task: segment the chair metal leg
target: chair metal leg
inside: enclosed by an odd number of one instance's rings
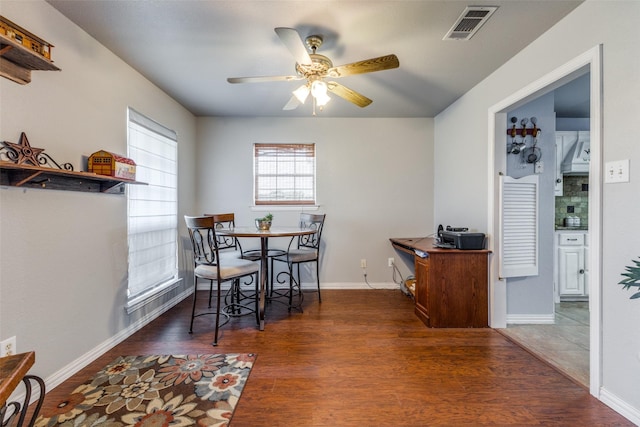
[[[315,261],[316,265],[316,273],[317,283],[318,295],[319,303],[321,303],[321,293],[320,289],[319,270],[319,264],[318,260]]]
[[[288,311],[291,311],[292,304],[293,288],[293,263],[288,263],[289,265],[289,284],[288,307]]]
[[[220,280],[216,280],[217,284],[217,306],[215,315],[216,315],[214,340],[213,345],[213,346],[217,346],[218,340],[219,322],[221,306],[221,287]]]
[[[300,267],[300,263],[298,263],[297,266],[297,274],[298,294],[298,306],[300,307],[302,306],[303,298],[303,294],[301,284]]]
[[[259,327],[260,323],[260,318],[259,305],[260,299],[259,282],[259,278],[257,273],[256,272],[255,281],[255,311],[257,324]],[[266,294],[265,292],[265,296],[266,298]]]
[[[233,291],[232,294],[232,308],[231,312],[234,314],[238,314],[240,311],[240,307],[239,309],[238,305],[240,302],[240,283],[239,279],[234,279],[232,282]]]
[[[269,291],[264,294],[266,295],[268,294],[270,298],[273,297],[273,288],[274,262],[273,258],[269,259],[271,265],[270,266],[270,276],[269,283],[266,285],[268,286],[267,291]]]
[[[208,308],[211,308],[212,290],[213,290],[213,282],[211,279],[210,284],[209,295]]]
[[[194,321],[196,304],[197,290],[197,278],[194,274],[194,281],[193,302],[192,313],[191,317],[190,328],[189,333],[192,334],[193,332],[193,325]]]

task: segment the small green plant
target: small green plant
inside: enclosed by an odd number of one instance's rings
[[[632,260],[635,266],[626,266],[626,272],[620,275],[627,277],[618,283],[622,284],[625,290],[631,289],[631,287],[636,287],[640,289],[640,261]],[[640,290],[632,295],[631,295],[630,299],[636,299],[640,298]]]
[[[273,216],[270,212],[269,214],[268,214],[261,218],[256,218],[256,228],[260,229],[261,230],[269,230],[272,222]]]

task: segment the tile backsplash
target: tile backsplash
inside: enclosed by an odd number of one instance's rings
[[[588,188],[589,176],[573,176],[565,175],[563,178],[563,196],[556,196],[555,201],[555,223],[556,227],[560,227],[564,226],[564,218],[569,216],[580,217],[581,224],[584,228],[588,223]]]

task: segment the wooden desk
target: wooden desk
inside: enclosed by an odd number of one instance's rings
[[[415,313],[428,327],[441,328],[475,328],[488,327],[488,257],[490,250],[469,250],[443,249],[434,247],[434,238],[390,238],[392,245],[395,249],[414,255],[416,283]],[[426,254],[426,258],[416,254],[416,250]]]

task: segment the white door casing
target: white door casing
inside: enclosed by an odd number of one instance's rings
[[[589,175],[589,258],[585,260],[589,270],[587,283],[590,288],[584,290],[589,294],[590,316],[590,393],[601,400],[602,368],[602,309],[601,305],[602,267],[602,83],[602,45],[598,45],[509,96],[488,109],[488,199],[487,248],[499,256],[491,257],[489,294],[490,308],[489,320],[491,328],[506,328],[507,308],[506,280],[499,274],[501,243],[497,237],[500,226],[500,207],[499,176],[506,173],[506,152],[505,147],[507,142],[506,127],[506,111],[516,108],[529,102],[586,73],[590,73],[590,137],[591,141]]]

